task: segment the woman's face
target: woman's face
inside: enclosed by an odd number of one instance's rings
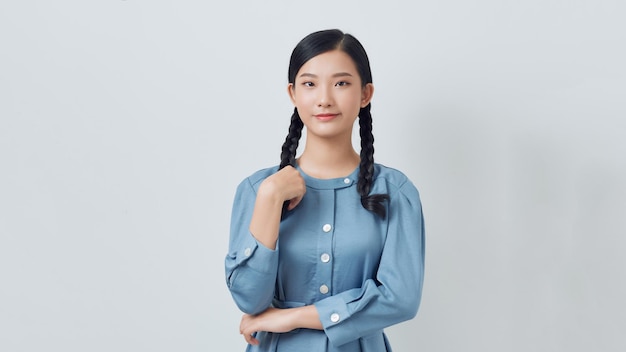
[[[368,105],[374,92],[372,83],[363,86],[355,64],[349,55],[340,50],[333,50],[314,57],[305,63],[296,74],[295,83],[289,84],[288,89],[291,98],[307,130],[307,138],[313,137],[330,138],[351,138],[354,122],[358,115],[360,108]]]

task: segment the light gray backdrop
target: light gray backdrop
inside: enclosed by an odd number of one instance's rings
[[[239,314],[228,293],[223,276],[231,203],[236,185],[254,170],[276,164],[292,108],[285,91],[288,57],[296,42],[311,31],[334,27],[356,34],[369,52],[377,90],[373,102],[377,161],[405,171],[421,191],[427,227],[427,271],[422,304],[417,318],[387,330],[396,351],[625,351],[626,318],[626,235],[626,94],[625,2],[561,0],[501,1],[189,1],[105,0],[95,1],[1,1],[0,8],[0,351],[242,351],[245,345],[238,333]]]

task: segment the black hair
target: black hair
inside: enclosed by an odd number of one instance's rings
[[[350,56],[355,64],[363,86],[373,81],[368,57],[365,50],[359,41],[353,36],[336,29],[315,32],[308,35],[297,44],[292,53],[288,71],[288,82],[294,85],[297,73],[304,64],[317,55],[334,50],[341,50]],[[383,202],[389,199],[389,194],[370,194],[371,187],[374,177],[374,149],[373,145],[374,139],[372,132],[372,118],[370,113],[371,102],[365,107],[360,109],[359,114],[360,135],[361,139],[360,164],[357,186],[357,190],[361,197],[361,203],[364,208],[375,213],[383,219],[386,215],[386,210]],[[296,108],[294,108],[288,134],[282,147],[280,170],[288,165],[296,167],[296,152],[302,132],[303,124]]]

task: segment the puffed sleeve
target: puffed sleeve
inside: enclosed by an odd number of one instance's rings
[[[241,311],[250,314],[257,314],[262,312],[270,306],[274,293],[278,262],[278,249],[272,250],[259,243],[250,233],[249,228],[256,197],[256,193],[249,179],[245,179],[237,188],[232,211],[228,254],[225,259],[225,272],[227,285],[235,302]]]
[[[361,288],[351,289],[326,298],[315,303],[324,329],[331,343],[336,347],[403,321],[411,319],[416,316],[421,298],[424,272],[425,238],[423,216],[419,193],[413,184],[408,180],[398,188],[398,192],[390,195],[390,201],[388,209],[388,231],[375,280],[367,279]]]

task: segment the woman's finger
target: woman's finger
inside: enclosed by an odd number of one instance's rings
[[[258,345],[259,343],[259,341],[251,334],[253,333],[246,333],[245,330],[242,334],[242,335],[247,343],[251,345]]]
[[[253,320],[253,316],[247,314],[243,314],[240,324],[240,333],[244,338],[247,343],[253,345],[258,345],[259,341],[252,335],[257,332],[252,329],[251,324]]]
[[[293,210],[300,202],[303,198],[303,195],[299,196],[290,200],[288,205],[288,209],[286,210]]]

